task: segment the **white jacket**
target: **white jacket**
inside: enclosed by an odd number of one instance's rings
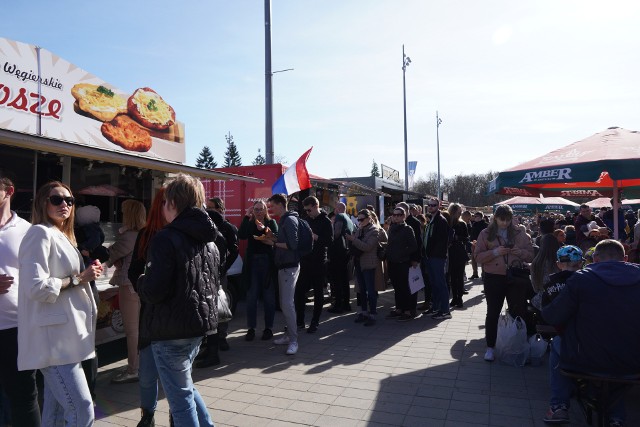
[[[34,225],[29,228],[19,248],[20,280],[18,307],[18,370],[28,370],[74,363],[95,357],[95,323],[97,311],[96,303],[88,283],[61,291],[62,279],[79,273],[81,268],[81,255],[61,231],[51,225]]]

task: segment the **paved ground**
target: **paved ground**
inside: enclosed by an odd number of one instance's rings
[[[480,280],[467,283],[470,292],[465,301],[465,308],[453,311],[453,319],[439,322],[424,316],[404,324],[383,318],[393,304],[393,292],[381,293],[378,323],[371,328],[354,323],[355,313],[335,316],[324,312],[319,330],[314,334],[300,333],[300,351],[294,356],[286,356],[283,348],[260,340],[261,323],[254,342],[244,342],[245,325],[244,306],[239,304],[238,315],[231,323],[229,342],[232,350],[220,354],[224,363],[216,367],[194,371],[193,376],[198,389],[203,396],[217,426],[286,426],[291,425],[334,426],[543,426],[542,417],[548,403],[548,384],[546,362],[542,366],[518,368],[484,361],[484,318],[486,309]],[[137,384],[111,385],[109,380],[115,370],[124,366],[125,359],[100,367],[97,394],[97,426],[136,426],[139,419]],[[168,404],[162,395],[156,415],[156,426],[168,426]],[[628,426],[640,426],[640,409],[630,401],[628,405]],[[571,414],[573,426],[587,425],[575,403]],[[277,313],[275,331],[282,331],[284,323],[281,313]],[[634,391],[632,402],[639,402],[640,393]],[[310,317],[311,305],[306,308]]]

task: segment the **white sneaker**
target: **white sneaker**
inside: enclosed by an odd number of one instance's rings
[[[296,342],[291,342],[288,347],[286,353],[288,355],[294,355],[297,353],[298,349],[298,343]]]
[[[484,356],[484,360],[487,361],[491,362],[495,360],[494,353],[494,349],[489,347],[488,347],[486,351]]]
[[[290,343],[290,339],[288,335],[283,335],[283,336],[274,340],[273,343],[276,345],[286,345]]]

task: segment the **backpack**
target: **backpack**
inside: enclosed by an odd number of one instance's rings
[[[298,251],[301,257],[310,254],[313,249],[313,239],[312,230],[308,222],[302,218],[298,218]]]

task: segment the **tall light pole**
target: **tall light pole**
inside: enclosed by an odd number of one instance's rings
[[[264,0],[265,35],[265,156],[266,164],[273,164],[274,160],[272,110],[272,76],[273,74],[271,68],[271,0]]]
[[[408,160],[407,137],[407,124],[406,101],[406,78],[405,80],[406,68],[411,64],[411,59],[405,55],[404,48],[404,43],[402,49],[402,53],[403,57],[402,61],[403,79],[403,100],[404,122],[404,167],[405,175],[404,184],[405,190],[408,190]]]
[[[437,170],[438,168],[437,177],[438,182],[437,185],[437,196],[440,201],[441,199],[441,185],[440,164],[439,142],[439,127],[442,122],[442,121],[438,116],[438,111],[436,111],[437,136]]]

